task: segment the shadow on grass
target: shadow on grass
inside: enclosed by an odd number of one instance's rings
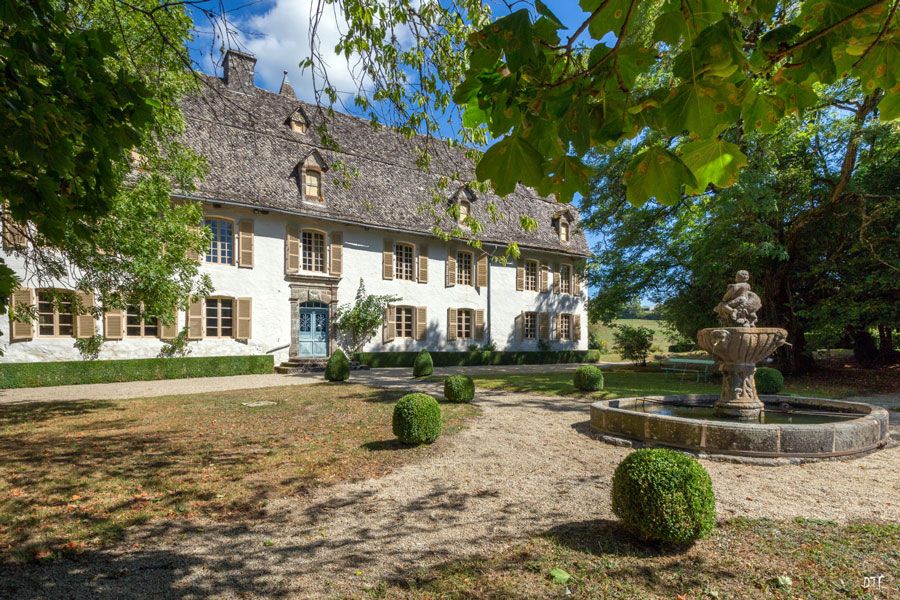
[[[361,445],[361,448],[371,451],[388,451],[407,450],[415,447],[415,446],[404,444],[396,439],[389,439],[385,440],[381,440],[368,442]]]
[[[96,411],[114,409],[115,403],[108,401],[86,400],[71,401],[40,402],[0,405],[0,428],[18,425],[25,423],[36,423],[55,418],[64,418],[84,415]]]

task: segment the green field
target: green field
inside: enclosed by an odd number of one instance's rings
[[[634,327],[642,326],[651,329],[654,333],[654,337],[652,354],[654,354],[667,351],[668,345],[672,343],[664,334],[662,321],[657,320],[639,319],[617,319],[613,325],[626,325]],[[613,328],[599,323],[590,323],[590,331],[598,336],[598,338],[606,344],[608,351],[602,354],[601,360],[606,361],[618,361],[623,359],[612,350],[613,342]]]

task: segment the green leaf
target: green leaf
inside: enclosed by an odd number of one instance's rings
[[[880,102],[878,105],[881,120],[886,121],[894,120],[900,118],[900,92],[888,92]]]
[[[775,130],[779,121],[784,116],[784,101],[776,96],[751,90],[747,95],[742,107],[742,118],[747,130],[769,133]]]
[[[564,570],[559,568],[554,568],[549,573],[551,578],[555,583],[563,585],[567,584],[572,578],[570,574]]]
[[[635,156],[629,163],[623,177],[626,187],[626,198],[633,206],[640,206],[653,197],[660,203],[670,205],[678,201],[681,197],[682,186],[696,187],[697,182],[692,172],[679,157],[664,148],[652,147]]]
[[[514,191],[517,182],[521,181],[524,185],[535,186],[541,180],[543,157],[529,143],[518,136],[511,135],[498,142],[486,151],[476,166],[476,174],[479,180],[484,181],[490,179],[493,187],[498,195],[504,196]]]
[[[619,33],[625,20],[625,18],[632,0],[608,0],[606,5],[590,23],[588,29],[590,34],[595,40],[599,40],[610,32]],[[601,5],[604,0],[581,0],[580,5],[585,12],[592,13]]]
[[[739,115],[740,101],[738,90],[733,84],[720,83],[716,85],[707,85],[697,82],[686,82],[677,87],[660,109],[660,114],[668,132],[674,136],[686,131],[704,137],[712,137],[720,126],[733,124]]]
[[[537,50],[534,43],[534,30],[528,10],[520,9],[494,22],[489,28],[490,32],[497,36],[496,41],[502,45],[509,68],[513,71],[517,71],[537,57]]]
[[[556,193],[557,201],[567,203],[571,201],[576,193],[586,193],[589,187],[589,182],[593,171],[582,162],[578,157],[566,155],[553,162],[549,166],[551,173],[546,191],[540,185],[538,191],[543,194]]]
[[[696,185],[686,187],[689,193],[702,193],[710,183],[720,187],[728,187],[737,181],[739,170],[747,166],[747,159],[737,145],[717,139],[704,139],[686,143],[680,147],[682,161],[692,172],[696,180]]]

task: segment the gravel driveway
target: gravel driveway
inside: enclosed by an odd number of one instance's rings
[[[612,516],[609,497],[612,471],[628,451],[595,440],[588,434],[588,402],[580,400],[483,393],[476,399],[484,414],[459,434],[438,440],[438,452],[381,478],[320,489],[310,497],[285,498],[270,503],[266,518],[254,523],[162,522],[133,531],[117,550],[87,553],[77,560],[61,560],[0,573],[0,596],[64,598],[327,597],[457,557],[496,550],[511,542],[561,525]],[[760,467],[706,461],[717,494],[719,518],[746,516],[782,519],[800,516],[843,521],[858,519],[900,520],[900,448],[894,447],[856,460],[775,467]]]

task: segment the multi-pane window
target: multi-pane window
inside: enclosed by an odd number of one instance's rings
[[[571,269],[569,265],[560,265],[559,275],[560,279],[559,286],[559,291],[562,293],[567,294],[571,293]]]
[[[312,231],[302,231],[302,269],[308,271],[325,272],[325,237],[323,233]]]
[[[413,320],[414,316],[412,307],[395,307],[395,336],[398,338],[413,338]]]
[[[126,335],[129,337],[156,337],[159,332],[157,319],[153,318],[144,319],[141,307],[137,305],[129,305],[126,310]]]
[[[414,251],[413,246],[406,244],[396,244],[394,249],[395,265],[395,270],[394,275],[396,279],[414,280]]]
[[[526,261],[524,267],[524,289],[530,291],[537,291],[538,287],[538,279],[539,267],[537,261]]]
[[[207,218],[204,223],[210,229],[210,245],[206,255],[206,262],[224,264],[232,264],[234,256],[234,225],[231,220],[218,218]]]
[[[572,339],[572,314],[561,314],[559,321],[559,335],[558,337],[562,340],[568,340]]]
[[[314,170],[305,170],[305,193],[307,197],[318,200],[321,195],[321,172]]]
[[[537,339],[537,313],[533,312],[526,312],[523,316],[523,339]]]
[[[565,243],[569,241],[569,224],[565,221],[561,219],[559,227],[559,232],[560,240]]]
[[[41,336],[74,336],[74,321],[72,301],[72,295],[64,293],[55,293],[50,290],[38,290],[37,295],[38,331]]]
[[[232,337],[233,335],[234,307],[232,299],[222,298],[211,298],[206,300],[206,337]]]
[[[457,310],[457,319],[456,328],[457,338],[464,339],[469,339],[473,337],[473,310]]]
[[[473,285],[473,255],[469,252],[457,252],[457,285]]]

